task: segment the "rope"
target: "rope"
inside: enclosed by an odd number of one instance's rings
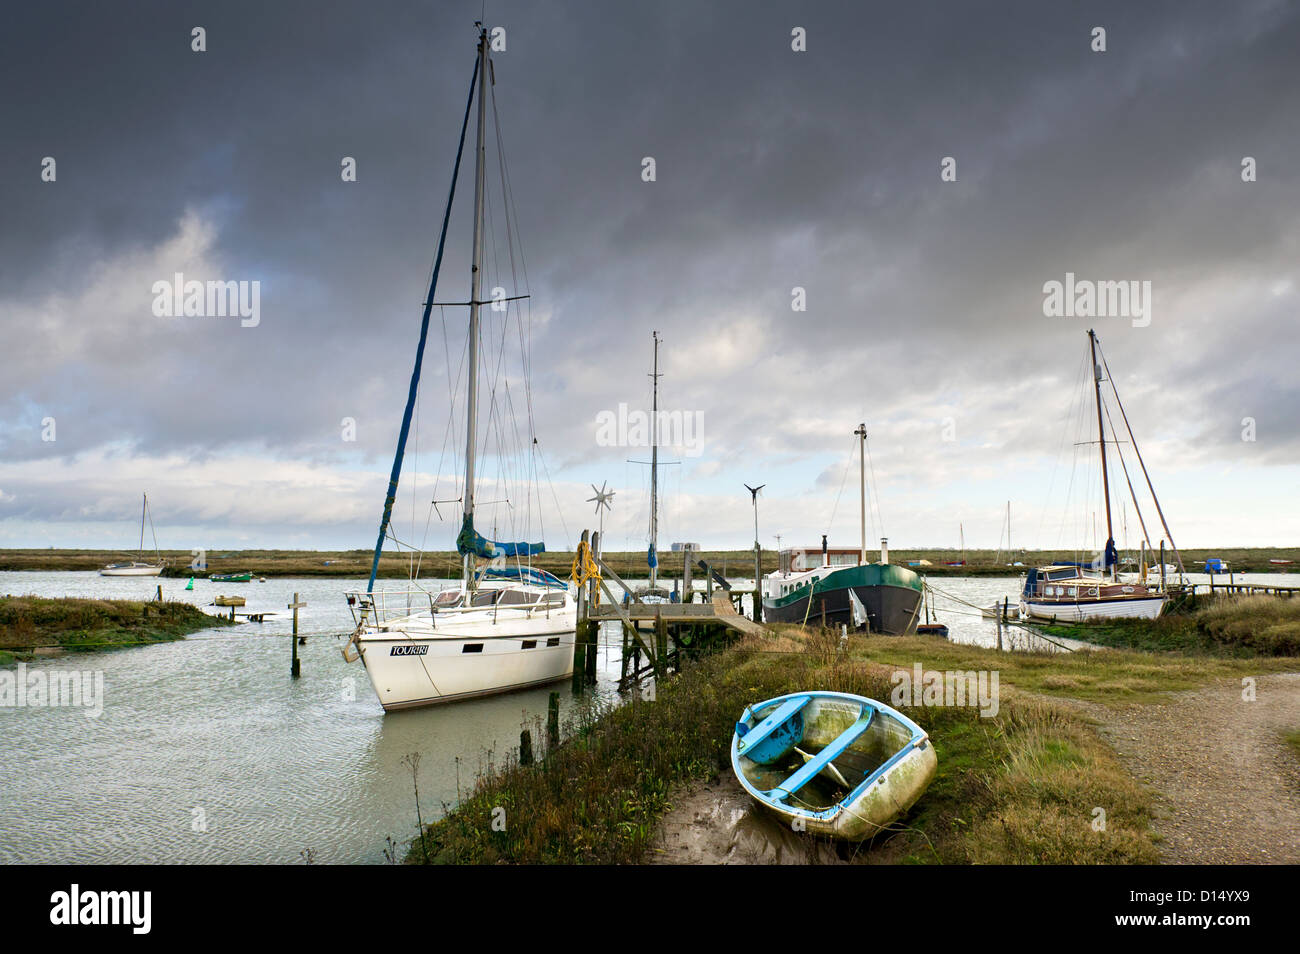
[[[575,555],[571,570],[570,579],[579,590],[586,583],[594,580],[599,585],[602,580],[589,543],[585,540],[580,540]]]

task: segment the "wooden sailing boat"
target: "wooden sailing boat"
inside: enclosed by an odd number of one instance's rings
[[[1059,563],[1030,570],[1024,577],[1020,605],[1021,615],[1041,619],[1071,621],[1118,618],[1154,618],[1160,615],[1169,600],[1163,584],[1147,585],[1141,578],[1122,580],[1119,575],[1119,559],[1114,537],[1106,432],[1101,389],[1103,363],[1098,362],[1098,344],[1095,331],[1088,331],[1096,414],[1107,538],[1102,552],[1093,563]],[[1173,540],[1134,439],[1134,450],[1171,545]],[[1130,439],[1134,436],[1120,404],[1120,411]],[[1145,533],[1145,524],[1135,494],[1133,500]],[[1132,485],[1128,478],[1128,469],[1121,455],[1120,460],[1132,495]],[[1107,376],[1118,405],[1118,393],[1107,369]],[[1182,561],[1175,546],[1174,551],[1181,573]]]
[[[781,550],[779,569],[761,580],[764,618],[772,622],[810,623],[837,627],[841,624],[875,633],[898,635],[914,631],[920,611],[923,586],[922,578],[910,569],[889,562],[887,540],[882,539],[880,562],[867,562],[865,470],[866,427],[863,423],[853,433],[859,438],[861,547],[831,549],[823,536],[819,561],[815,548],[790,548]]]
[[[99,571],[102,576],[136,576],[155,577],[160,575],[165,566],[157,547],[156,532],[153,536],[155,555],[155,561],[151,563],[145,561],[143,545],[145,523],[148,516],[147,492],[143,496],[139,556],[136,561],[126,562],[115,562],[104,567]],[[149,522],[151,533],[153,533],[151,518]]]
[[[357,625],[343,652],[348,661],[361,658],[384,710],[404,709],[540,685],[568,677],[572,671],[576,606],[566,582],[530,564],[528,558],[545,550],[542,543],[500,543],[486,538],[475,529],[476,458],[478,445],[478,366],[480,306],[484,255],[485,127],[489,83],[495,86],[486,31],[477,23],[477,56],[429,291],[424,306],[420,339],[367,590],[345,594]],[[423,354],[470,113],[477,95],[477,119],[471,293],[469,307],[466,407],[466,450],[461,527],[456,544],[462,559],[462,580],[450,586],[422,587],[414,578],[410,590],[374,591],[380,556],[387,536],[418,388]]]

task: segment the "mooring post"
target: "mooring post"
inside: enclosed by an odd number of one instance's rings
[[[292,651],[291,666],[291,676],[297,679],[300,675],[300,660],[298,654],[298,608],[308,605],[299,599],[299,595],[296,591],[293,595],[293,600],[286,608],[293,610],[291,646]]]
[[[1160,570],[1161,592],[1164,593],[1166,589],[1165,546],[1163,538],[1160,542]]]
[[[667,620],[657,611],[655,618],[655,670],[657,678],[667,675],[667,662],[666,658],[668,641],[667,634]]]
[[[685,553],[683,564],[683,582],[682,603],[689,603],[693,601],[693,587],[690,556],[691,556],[690,550]]]
[[[599,620],[588,620],[589,630],[587,636],[588,641],[586,646],[585,663],[585,677],[587,685],[595,685],[597,681],[597,656],[599,632]]]
[[[572,681],[572,689],[575,694],[581,694],[584,686],[588,681],[589,663],[592,680],[594,682],[594,653],[595,635],[598,621],[588,618],[577,624],[575,635],[574,662]]]
[[[533,764],[533,756],[531,735],[530,730],[526,729],[521,730],[520,739],[520,746],[519,765],[526,766]]]
[[[157,584],[157,601],[161,603],[163,599],[161,584]]]
[[[555,750],[559,744],[559,706],[560,698],[558,692],[552,691],[549,695],[547,725],[547,749],[548,753]]]
[[[630,641],[627,623],[622,623],[620,627],[621,633],[620,687],[620,691],[625,686],[628,677],[629,655],[629,647]]]
[[[574,694],[581,694],[585,679],[585,647],[586,619],[576,622],[572,666],[571,689]]]

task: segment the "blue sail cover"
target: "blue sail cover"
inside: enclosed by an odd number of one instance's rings
[[[462,528],[457,538],[457,550],[462,555],[472,554],[484,559],[494,559],[500,557],[525,557],[545,553],[545,543],[508,542],[504,543],[488,540],[474,529],[472,515],[466,515],[463,520]]]
[[[654,546],[649,546],[647,553],[647,563],[650,568],[656,568],[658,565],[657,555]]]

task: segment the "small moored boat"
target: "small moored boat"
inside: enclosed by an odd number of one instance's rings
[[[223,582],[227,583],[244,582],[250,582],[252,577],[249,571],[244,573],[225,574],[213,575],[208,578],[212,582]]]
[[[145,523],[147,518],[152,532],[152,522],[148,512],[147,494],[144,493],[142,503],[141,534],[140,539],[139,556],[137,560],[112,563],[100,569],[100,576],[142,576],[155,577],[161,574],[166,565],[157,549],[156,533],[154,534],[155,562],[151,563],[145,562],[143,544]]]
[[[747,708],[737,724],[731,746],[733,770],[741,784],[760,805],[803,830],[856,842],[873,836],[908,809],[921,797],[935,774],[937,758],[927,733],[901,713],[875,700],[847,693],[813,691],[787,694]]]

